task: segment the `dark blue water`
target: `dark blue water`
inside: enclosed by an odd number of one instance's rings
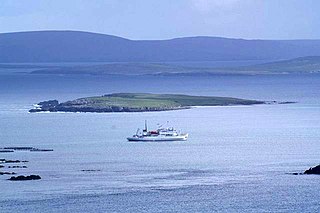
[[[28,160],[27,169],[10,169],[6,167],[3,171],[14,171],[20,174],[39,174],[43,178],[39,181],[11,182],[6,180],[9,176],[0,176],[0,212],[200,212],[320,212],[320,206],[318,202],[320,188],[318,176],[295,176],[287,173],[301,172],[309,167],[319,164],[320,138],[320,75],[213,76],[148,77],[82,76],[51,76],[7,73],[0,75],[0,146],[34,146],[40,148],[53,148],[54,152],[42,153],[19,152],[11,153],[1,153],[0,158]],[[188,110],[164,112],[99,114],[91,113],[48,113],[30,114],[26,112],[34,103],[48,99],[56,99],[63,101],[84,96],[99,95],[114,92],[146,92],[228,96],[263,100],[298,101],[295,105],[271,105],[228,107],[201,107]],[[169,120],[177,128],[189,133],[191,138],[186,142],[160,143],[129,143],[124,139],[135,132],[136,128],[141,127],[146,118],[151,127]],[[90,172],[81,170],[96,170]]]

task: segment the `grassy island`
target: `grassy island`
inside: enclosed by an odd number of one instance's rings
[[[29,111],[30,112],[42,112],[40,111],[61,112],[133,112],[156,111],[161,111],[185,109],[195,106],[219,106],[242,105],[264,104],[265,102],[261,101],[241,99],[228,97],[200,96],[195,96],[175,94],[161,94],[139,93],[115,93],[101,96],[81,98],[74,100],[60,103],[56,100],[45,101],[38,103],[38,107]]]

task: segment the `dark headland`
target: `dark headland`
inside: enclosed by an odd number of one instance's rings
[[[74,100],[60,103],[56,100],[52,100],[40,102],[34,109],[29,110],[29,112],[40,112],[44,111],[55,112],[135,112],[158,111],[162,111],[186,109],[196,106],[223,106],[244,105],[265,104],[268,102],[262,101],[241,99],[237,98],[225,97],[203,96],[195,96],[175,94],[161,94],[139,93],[114,93],[100,96],[81,98]]]

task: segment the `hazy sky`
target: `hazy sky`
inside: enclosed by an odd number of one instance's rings
[[[0,32],[9,32],[39,30],[76,30],[96,32],[115,35],[133,39],[163,39],[177,37],[203,35],[242,38],[279,39],[320,38],[320,0],[0,0]]]

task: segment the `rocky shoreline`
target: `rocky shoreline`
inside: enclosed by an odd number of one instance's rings
[[[56,100],[50,100],[48,101],[44,101],[39,103],[35,105],[37,107],[29,110],[30,113],[45,112],[71,112],[75,113],[78,112],[82,112],[87,113],[85,112],[100,113],[125,112],[147,112],[166,111],[181,110],[186,109],[190,109],[193,107],[198,107],[196,106],[189,106],[167,107],[143,107],[139,108],[127,107],[114,106],[96,107],[87,107],[83,106],[83,107],[79,106],[80,104],[76,106],[69,105],[65,103],[60,103]],[[260,101],[255,101],[257,102],[238,104],[236,105],[245,105],[268,104],[294,104],[298,102],[286,102],[268,101],[264,102]],[[233,106],[233,104],[226,104],[224,105],[212,105],[215,106]],[[37,151],[35,150],[29,150],[32,151]]]
[[[38,175],[33,175],[25,176],[22,175],[18,176],[13,176],[7,180],[14,181],[19,181],[34,180],[39,180],[42,178]]]
[[[29,110],[30,113],[41,112],[90,112],[101,113],[122,112],[138,112],[159,111],[170,111],[175,110],[190,109],[191,107],[184,106],[174,107],[143,107],[139,108],[127,107],[116,106],[94,107],[87,107],[85,106],[81,107],[80,104],[76,104],[76,106],[73,106],[67,103],[60,103],[56,100],[50,100],[48,101],[44,101],[37,104],[36,103],[36,108],[32,109]]]

